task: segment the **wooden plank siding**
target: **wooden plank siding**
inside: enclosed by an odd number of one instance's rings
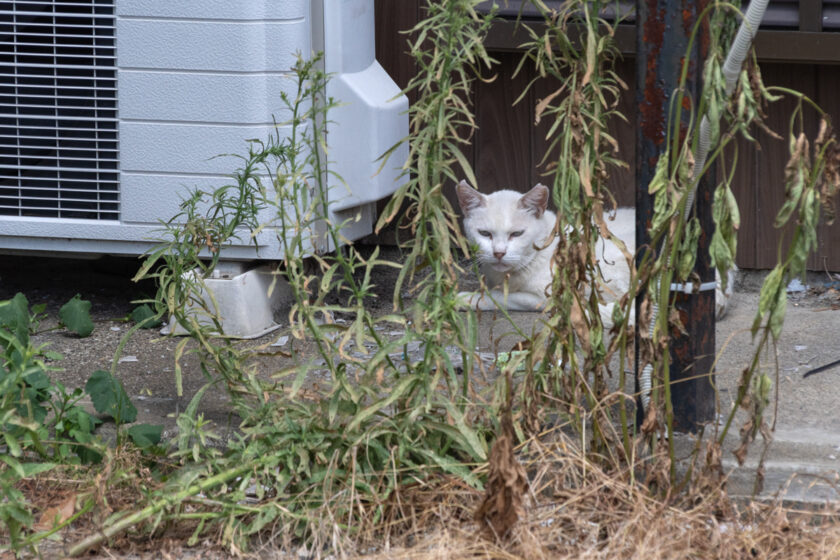
[[[559,85],[548,80],[538,81],[518,105],[512,104],[533,76],[533,71],[527,65],[517,77],[513,73],[522,54],[507,50],[490,52],[497,61],[492,82],[476,80],[472,100],[478,126],[471,149],[466,154],[475,169],[479,191],[488,192],[503,188],[525,191],[542,179],[545,169],[539,166],[546,149],[546,124],[534,125],[534,108],[537,102]],[[784,234],[773,227],[774,218],[784,199],[783,171],[787,158],[787,139],[777,141],[761,131],[753,131],[759,146],[740,139],[729,152],[731,156],[737,150],[734,190],[741,210],[741,224],[736,261],[740,267],[748,269],[769,269],[777,263],[778,241]],[[406,35],[398,32],[412,27],[422,15],[421,0],[376,0],[377,58],[402,88],[406,86],[415,67],[407,52]],[[834,123],[840,123],[840,66],[770,62],[759,61],[765,84],[794,88],[811,97],[829,113]],[[615,120],[609,128],[619,144],[619,158],[629,163],[628,169],[611,169],[609,186],[620,206],[630,206],[634,200],[635,131],[632,123],[635,111],[635,62],[629,55],[617,63],[616,71],[629,87],[620,99],[619,109],[631,122]],[[840,271],[840,223],[830,226],[820,225],[818,250],[809,260],[809,269]],[[794,100],[785,100],[770,106],[767,123],[785,137]],[[818,123],[813,112],[807,112],[805,131],[814,138]],[[449,188],[448,198],[455,203],[454,192]],[[718,174],[728,171],[719,165]]]

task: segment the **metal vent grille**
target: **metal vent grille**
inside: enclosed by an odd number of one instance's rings
[[[0,1],[0,215],[114,220],[119,218],[119,193],[114,0]]]

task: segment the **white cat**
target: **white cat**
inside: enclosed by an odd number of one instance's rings
[[[555,214],[547,209],[549,189],[540,183],[524,194],[510,190],[501,190],[485,196],[463,181],[457,186],[458,201],[464,214],[464,227],[467,238],[478,245],[478,260],[490,293],[462,292],[458,296],[465,305],[484,310],[496,309],[496,302],[513,311],[538,311],[544,307],[552,278],[551,261],[557,242],[553,232],[556,218]],[[602,289],[608,304],[601,309],[602,319],[607,327],[612,325],[611,314],[614,303],[629,290],[630,272],[623,254],[611,241],[596,243],[596,254],[605,282]],[[635,253],[635,210],[631,208],[618,208],[608,226],[613,234],[624,242],[631,254]],[[734,273],[730,271],[726,293],[717,278],[716,311],[718,319],[724,316],[733,289]],[[507,280],[507,298],[504,293],[504,281]]]

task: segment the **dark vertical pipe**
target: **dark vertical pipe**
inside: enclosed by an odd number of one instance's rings
[[[649,244],[648,230],[653,212],[653,199],[647,191],[660,155],[665,152],[670,100],[677,92],[683,63],[689,64],[681,134],[684,134],[692,100],[698,99],[702,73],[702,64],[708,48],[708,29],[705,21],[689,57],[685,59],[691,31],[709,0],[636,0],[637,23],[636,98],[639,110],[636,114],[637,147],[636,154],[636,247],[643,248]],[[714,417],[714,395],[711,368],[715,352],[714,291],[677,296],[677,307],[687,334],[670,332],[672,396],[675,430],[693,430]],[[700,242],[696,271],[702,281],[711,281],[715,275],[708,265],[708,248],[713,226],[711,215],[711,187],[704,184],[698,190],[695,205],[704,232]],[[639,364],[638,350],[635,359],[637,380],[644,364]]]

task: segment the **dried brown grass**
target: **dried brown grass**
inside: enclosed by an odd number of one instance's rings
[[[410,518],[417,522],[403,525],[400,532],[390,531],[387,536],[373,526],[357,544],[356,550],[366,550],[368,554],[346,555],[354,558],[422,560],[441,558],[615,559],[620,558],[671,559],[685,558],[712,559],[771,558],[840,559],[840,517],[836,508],[806,511],[785,507],[779,502],[733,502],[713,476],[696,478],[686,491],[675,496],[657,496],[641,482],[631,480],[632,474],[646,476],[641,472],[616,471],[589,463],[570,440],[561,434],[548,443],[533,441],[519,457],[529,475],[531,490],[524,501],[524,514],[504,541],[492,537],[464,511],[477,508],[482,495],[447,482],[435,488],[417,488],[418,501],[408,492],[401,496],[404,504],[415,503]]]
[[[667,465],[650,457],[635,472],[595,464],[585,458],[573,440],[558,431],[517,449],[516,457],[527,476],[530,488],[522,498],[519,518],[504,539],[496,538],[474,514],[488,497],[455,478],[442,475],[405,487],[390,497],[384,518],[361,514],[352,535],[340,530],[339,539],[308,553],[314,558],[364,558],[372,560],[422,560],[463,558],[502,559],[674,559],[740,559],[744,558],[825,559],[840,558],[840,513],[838,509],[798,510],[776,503],[731,500],[714,475],[696,477],[683,492],[659,495],[641,480],[657,480],[656,469],[667,469]],[[170,550],[177,556],[218,558],[239,557],[278,558],[296,557],[299,551],[291,534],[262,535],[250,553],[220,549],[212,538],[195,547],[185,546],[192,528],[176,524],[159,527],[153,536],[142,532],[111,541],[106,553],[113,557],[144,557]],[[93,529],[104,511],[119,511],[140,498],[137,485],[122,484],[112,470],[98,508],[63,531],[60,540],[42,548],[42,553],[61,552],[64,544]],[[94,491],[88,477],[82,485],[71,472],[36,477],[22,486],[28,496],[45,506],[72,491],[82,494]],[[114,464],[124,467],[127,457],[117,457]],[[522,471],[509,465],[512,473]]]

